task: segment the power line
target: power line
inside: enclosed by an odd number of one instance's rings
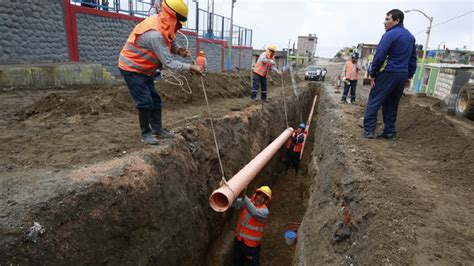
[[[469,14],[474,12],[474,10],[472,10],[467,12],[452,18],[439,23],[432,26],[431,29],[433,29],[433,28],[444,24],[454,20],[462,17]],[[414,34],[415,35],[417,35],[426,31],[426,29],[424,29]]]

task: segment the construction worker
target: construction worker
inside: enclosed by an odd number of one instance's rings
[[[139,122],[144,144],[158,144],[154,134],[161,138],[169,138],[173,136],[162,128],[162,114],[161,97],[154,87],[154,74],[156,69],[162,66],[174,70],[189,70],[197,73],[202,74],[201,68],[196,65],[190,65],[173,59],[171,53],[186,57],[190,55],[189,51],[179,46],[175,41],[176,38],[175,33],[186,23],[188,8],[183,0],[164,0],[161,5],[161,12],[157,15],[153,15],[136,25],[126,42],[120,54],[119,59],[118,66],[123,77],[126,82],[131,95],[139,112]]]
[[[276,50],[276,45],[271,44],[267,46],[266,51],[261,54],[258,59],[253,69],[254,76],[253,77],[253,85],[251,93],[251,100],[255,101],[258,93],[259,87],[259,83],[261,87],[261,100],[267,102],[267,80],[270,70],[274,70],[280,75],[283,73],[275,67],[274,57]]]
[[[396,140],[397,136],[395,126],[399,102],[404,90],[405,85],[413,76],[416,70],[416,62],[417,60],[414,36],[403,26],[404,15],[402,11],[397,9],[392,9],[386,15],[384,25],[386,31],[379,42],[369,73],[372,79],[371,83],[372,87],[370,91],[368,100],[364,116],[364,138],[373,139],[377,121],[378,110],[382,107],[383,112],[384,130],[382,134],[376,137],[391,140]]]
[[[250,260],[252,265],[260,265],[260,243],[263,236],[263,232],[269,213],[267,205],[271,199],[272,193],[270,187],[261,185],[249,199],[246,195],[242,198],[239,198],[233,205],[234,208],[241,209],[240,217],[235,230],[234,247],[234,265],[245,265],[246,261]]]
[[[202,68],[201,69],[202,71],[206,71],[207,61],[206,57],[205,59],[205,54],[203,50],[199,51],[198,56],[196,58],[196,65],[197,65]]]
[[[300,123],[297,128],[292,134],[286,145],[285,163],[285,174],[291,166],[295,168],[295,175],[298,175],[299,166],[300,162],[301,152],[304,140],[306,136],[305,129],[305,123]]]
[[[359,75],[360,67],[358,63],[358,59],[359,57],[358,53],[353,53],[351,56],[351,60],[349,60],[345,63],[342,74],[343,75],[343,79],[345,84],[343,94],[341,99],[341,103],[346,103],[346,101],[350,88],[350,102],[355,105],[356,95],[356,90],[358,77]]]
[[[324,67],[322,70],[321,74],[322,78],[321,80],[324,82],[325,81],[325,77],[327,73],[327,69]]]

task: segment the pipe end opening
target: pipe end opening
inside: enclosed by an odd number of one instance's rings
[[[210,198],[210,204],[213,209],[218,212],[222,212],[226,211],[229,207],[229,200],[225,195],[225,194],[218,192],[214,193],[213,193]]]

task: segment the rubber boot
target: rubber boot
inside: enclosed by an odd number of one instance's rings
[[[148,110],[139,110],[139,122],[142,135],[144,143],[148,145],[154,145],[158,144],[158,140],[154,137],[150,128],[150,111]]]
[[[157,136],[160,138],[173,138],[173,135],[169,132],[163,129],[162,126],[162,112],[160,108],[159,110],[155,110],[151,112],[151,118],[150,123],[152,131],[152,134]]]

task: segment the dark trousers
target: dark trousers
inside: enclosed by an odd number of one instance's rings
[[[294,167],[296,173],[298,173],[300,162],[300,152],[296,152],[291,148],[290,148],[286,150],[285,159],[285,173],[290,167]]]
[[[407,80],[407,73],[390,73],[382,72],[376,76],[376,85],[371,89],[365,111],[364,118],[364,130],[367,132],[374,132],[376,127],[378,110],[382,107],[384,126],[384,130],[383,134],[391,136],[390,135],[396,134],[395,126],[399,102],[403,93],[405,81]]]
[[[342,98],[341,100],[345,101],[346,100],[350,89],[350,92],[351,102],[354,102],[356,98],[356,92],[357,84],[357,80],[351,80],[348,82],[350,83],[345,85],[343,93]]]
[[[159,94],[156,90],[154,84],[154,77],[134,72],[127,71],[120,69],[120,71],[127,85],[130,94],[133,99],[137,109],[140,110],[146,110],[150,111],[161,110],[162,105],[161,102],[161,98]]]
[[[260,265],[260,246],[254,247],[249,247],[245,245],[243,241],[240,241],[236,238],[234,238],[234,266],[242,266],[246,265],[246,261],[250,263],[250,265],[256,266]]]
[[[259,83],[261,87],[261,99],[264,100],[267,98],[267,81],[266,77],[263,77],[255,73],[253,73],[253,85],[251,93],[251,97],[252,99],[256,99],[258,93],[259,87]]]

